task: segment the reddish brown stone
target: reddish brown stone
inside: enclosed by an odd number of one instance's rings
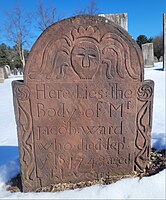
[[[88,181],[98,180],[102,178],[108,179],[115,176],[125,176],[144,172],[148,164],[149,158],[150,136],[152,117],[153,81],[144,81],[142,55],[140,49],[128,33],[118,26],[102,17],[90,16],[79,16],[81,17],[71,18],[60,22],[51,26],[42,34],[33,47],[29,56],[25,69],[24,78],[24,82],[14,81],[13,83],[14,103],[18,133],[20,152],[20,159],[22,172],[23,190],[26,192],[35,190],[52,184],[65,183],[76,183]]]

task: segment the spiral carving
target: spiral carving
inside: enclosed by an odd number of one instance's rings
[[[150,86],[146,84],[146,85],[141,86],[138,90],[137,95],[138,100],[143,101],[147,101],[152,95],[152,90],[151,86]]]
[[[27,86],[23,85],[18,85],[20,86],[15,87],[14,93],[18,100],[23,101],[27,100],[28,98],[29,100],[30,93],[29,88]]]

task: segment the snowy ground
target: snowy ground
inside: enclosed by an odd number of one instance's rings
[[[5,199],[73,199],[140,199],[165,199],[166,197],[165,184],[166,180],[165,176],[166,170],[161,171],[159,174],[149,177],[145,177],[140,180],[137,178],[130,178],[121,180],[113,184],[105,186],[97,185],[89,187],[82,189],[70,190],[62,192],[52,193],[11,193],[6,191],[6,187],[5,182],[16,175],[20,170],[18,156],[18,146],[16,128],[13,108],[12,99],[12,93],[11,84],[12,80],[22,79],[21,75],[16,77],[12,76],[10,78],[5,80],[4,84],[0,84],[0,198]],[[154,80],[155,84],[154,101],[153,120],[152,137],[152,147],[156,148],[157,150],[166,149],[165,110],[165,90],[166,92],[165,73],[161,70],[162,66],[162,63],[156,63],[154,68],[145,69],[145,79],[150,79]]]

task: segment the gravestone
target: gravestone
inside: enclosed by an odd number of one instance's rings
[[[128,31],[128,14],[126,13],[122,13],[120,14],[100,14],[98,15],[106,18],[107,18],[107,19],[112,21],[117,24],[123,28],[127,31]]]
[[[2,68],[4,76],[4,79],[7,79],[8,77],[8,70],[6,66],[1,66],[0,68]]]
[[[160,56],[159,61],[159,62],[163,62],[163,56]]]
[[[163,70],[166,70],[166,13],[164,13],[163,16],[163,27],[164,41],[164,50],[163,63]]]
[[[3,68],[0,67],[0,83],[4,83],[4,73]]]
[[[21,68],[19,68],[19,74],[22,75],[23,75],[23,69]]]
[[[11,74],[10,66],[9,65],[5,65],[7,71],[7,75],[10,76]]]
[[[18,71],[17,68],[14,68],[14,72],[13,70],[14,75],[18,75]]]
[[[161,61],[159,60],[158,59],[155,55],[154,57],[154,63],[157,62]]]
[[[154,65],[154,54],[153,43],[146,43],[142,45],[143,58],[144,62],[144,67],[153,67]]]
[[[116,177],[126,177],[131,176],[137,173],[143,173],[148,166],[149,162],[150,146],[150,135],[152,119],[153,81],[144,81],[144,71],[142,55],[140,49],[134,40],[123,29],[112,22],[105,22],[105,18],[101,17],[84,15],[64,20],[53,25],[46,29],[36,42],[31,51],[24,72],[24,81],[13,81],[13,88],[14,104],[16,119],[20,152],[20,159],[22,174],[23,191],[37,191],[38,189],[57,184],[78,184],[82,182],[93,182],[94,180],[109,179]]]
[[[5,66],[7,65],[3,66],[4,74],[5,79],[9,78],[8,77],[8,73],[9,74],[7,66]]]

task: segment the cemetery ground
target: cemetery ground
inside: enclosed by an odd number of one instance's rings
[[[10,76],[4,83],[0,84],[0,198],[5,199],[18,199],[16,198],[25,199],[29,198],[33,199],[88,199],[92,198],[95,199],[166,199],[165,182],[165,177],[166,173],[165,166],[165,155],[164,153],[166,148],[165,139],[165,72],[161,70],[162,68],[162,63],[156,63],[154,68],[145,68],[145,80],[152,79],[155,83],[154,96],[153,119],[151,139],[151,144],[153,151],[151,154],[151,164],[149,169],[143,177],[133,177],[120,180],[115,183],[107,185],[102,185],[98,184],[93,186],[60,192],[52,193],[45,192],[37,193],[23,193],[19,192],[19,188],[9,186],[13,184],[19,187],[18,183],[20,170],[19,161],[19,157],[17,135],[14,113],[13,106],[11,82],[14,80],[22,79],[22,76]],[[17,178],[13,179],[12,178],[17,176]],[[14,183],[9,180],[14,180]],[[16,191],[18,192],[12,192],[11,190]]]

